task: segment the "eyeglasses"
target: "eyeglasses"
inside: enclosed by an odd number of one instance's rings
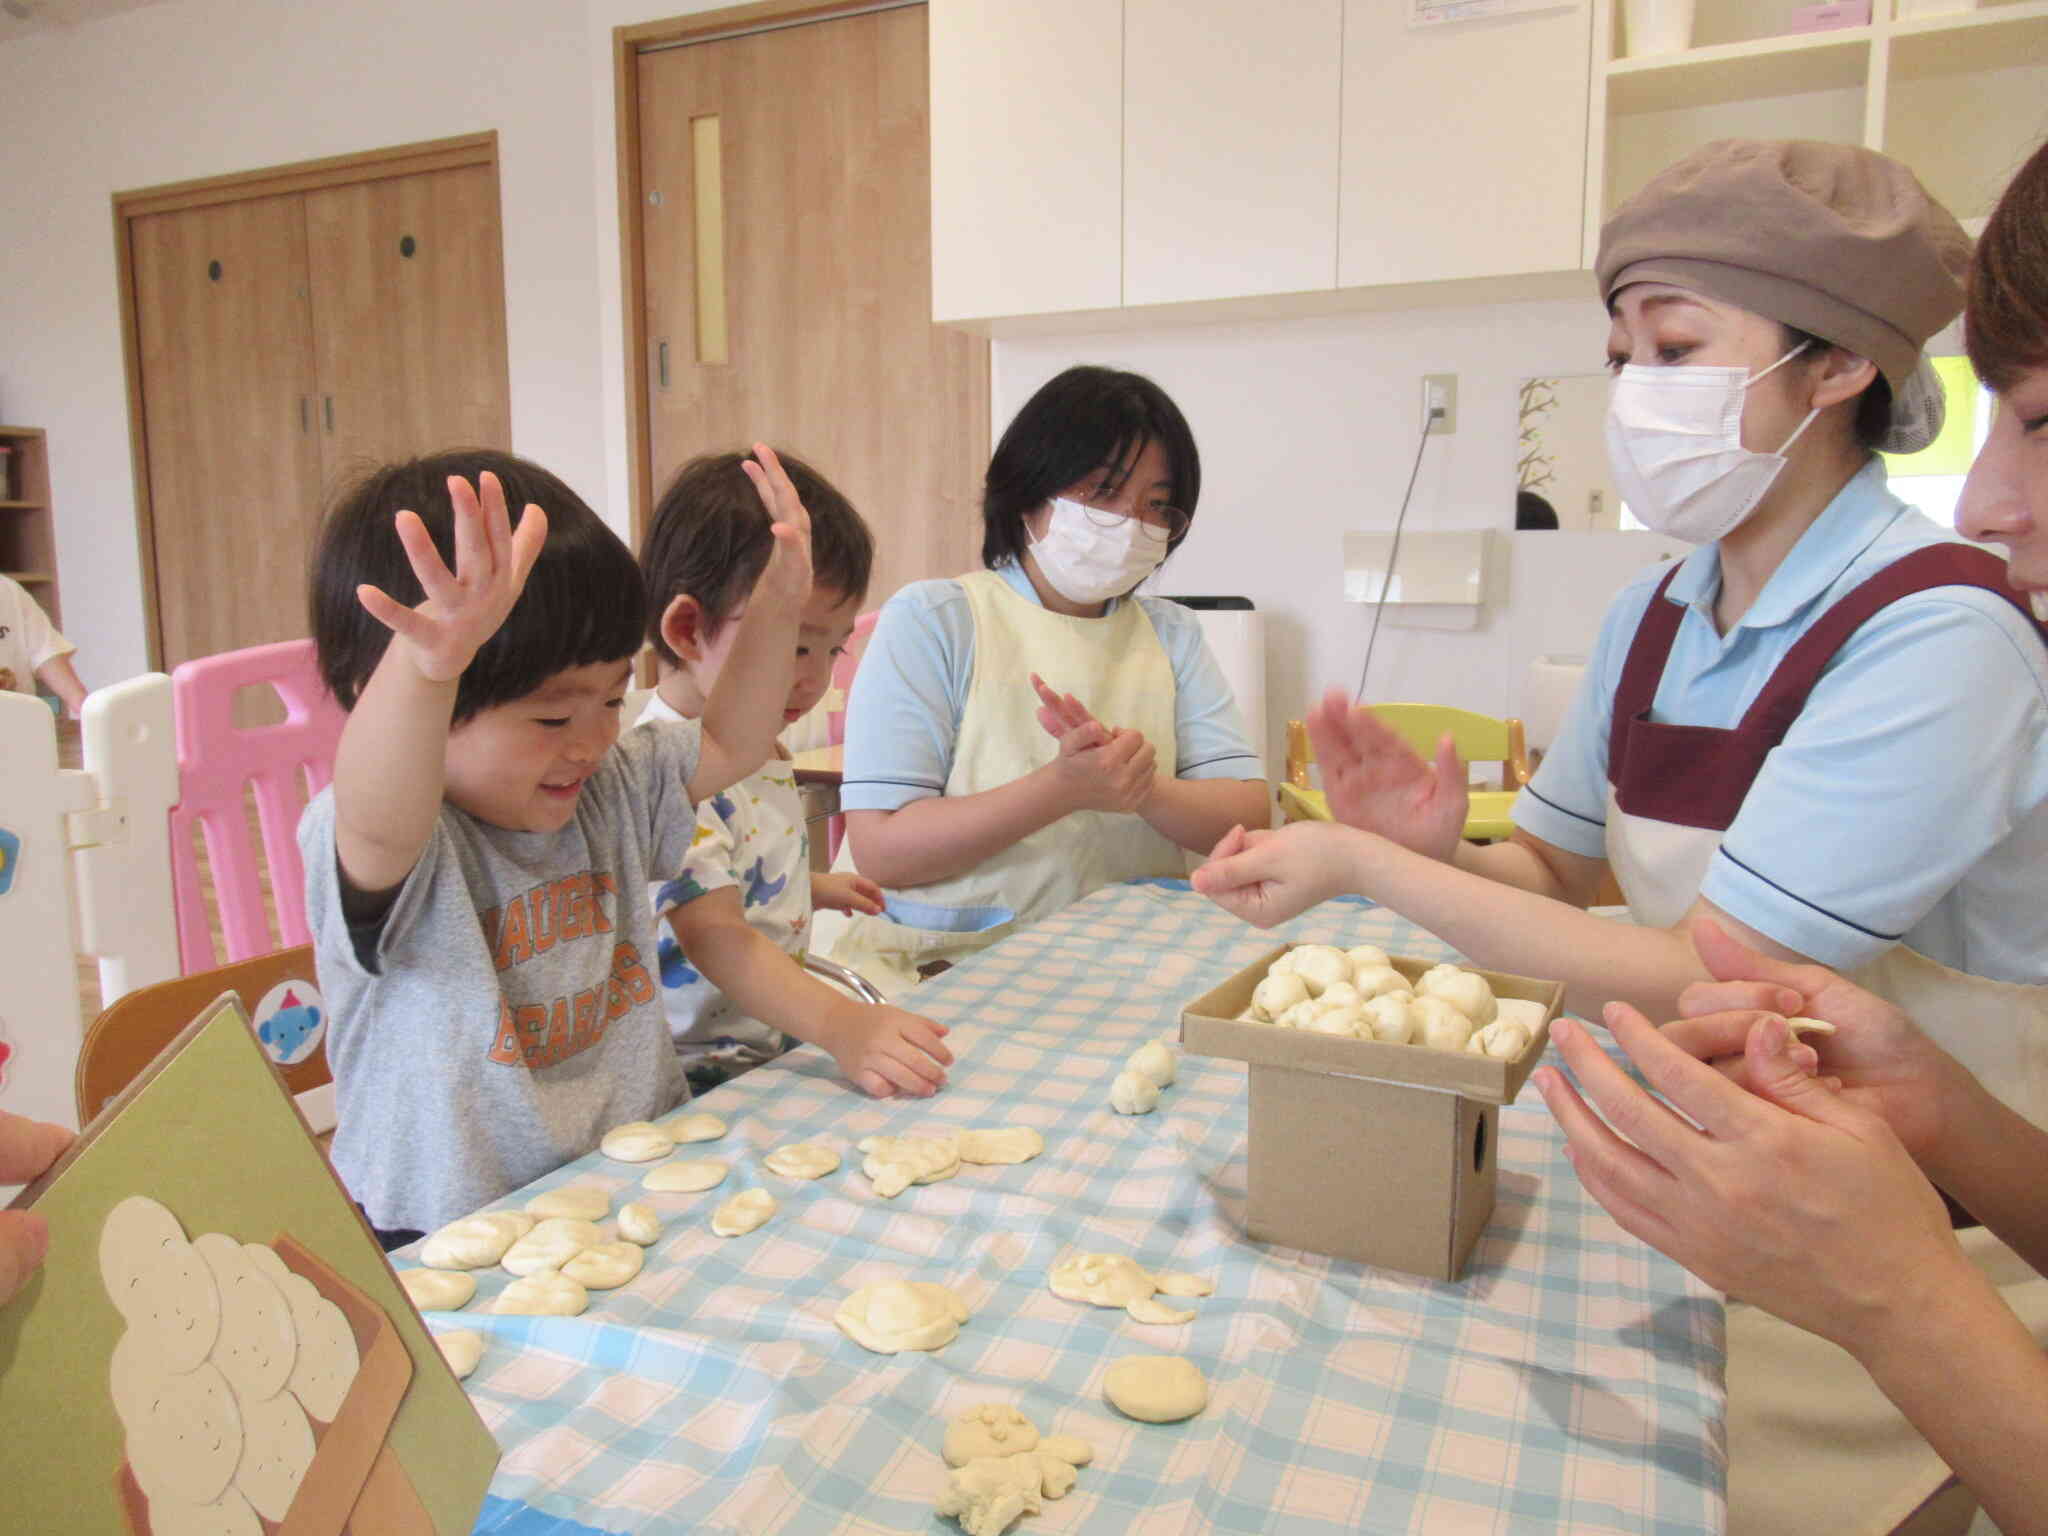
[[[1185,535],[1191,523],[1191,514],[1173,506],[1152,506],[1127,510],[1113,507],[1099,507],[1084,501],[1081,504],[1095,522],[1104,527],[1109,527],[1126,518],[1137,517],[1147,525],[1162,528],[1168,541],[1177,541]]]

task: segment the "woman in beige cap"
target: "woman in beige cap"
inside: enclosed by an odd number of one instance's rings
[[[1688,988],[1680,1003],[1687,1018],[1659,1032],[1627,1005],[1612,1005],[1606,1021],[1628,1056],[1706,1135],[1670,1116],[1577,1027],[1553,1036],[1597,1116],[1556,1071],[1540,1069],[1535,1081],[1564,1128],[1582,1181],[1623,1226],[1723,1287],[1833,1342],[1801,1344],[1787,1366],[1818,1354],[1830,1379],[1853,1358],[1933,1445],[1847,1456],[1846,1471],[1880,1515],[1901,1516],[1952,1465],[2006,1534],[2048,1530],[2048,1362],[2021,1319],[2040,1325],[2039,1284],[1997,1291],[1986,1278],[2018,1278],[2013,1250],[2037,1271],[2048,1271],[2048,1208],[2039,1195],[2048,1134],[2014,1113],[1898,1010],[1819,967],[1778,963],[1732,944],[1706,923],[1697,932],[1701,957],[1723,981]],[[1976,254],[1966,320],[1969,355],[2001,405],[1966,487],[1958,523],[1969,536],[2008,547],[2010,580],[2039,613],[2048,606],[2048,144],[2019,173],[1987,225]],[[1982,1233],[1953,1234],[1931,1178],[2011,1244],[2002,1265],[1972,1266],[1990,1247]],[[1789,1039],[1783,1014],[1818,1016],[1837,1028],[1803,1045]],[[1731,1495],[1746,1476],[1738,1417],[1731,1425]],[[1731,1083],[1694,1060],[1740,1055]],[[1818,1481],[1780,1461],[1787,1477]]]

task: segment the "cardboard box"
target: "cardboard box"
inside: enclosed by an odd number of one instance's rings
[[[1550,1024],[1562,1007],[1563,984],[1474,968],[1500,997],[1540,1003],[1543,1020],[1526,1052],[1510,1061],[1238,1021],[1269,966],[1294,946],[1280,946],[1183,1008],[1181,1042],[1190,1053],[1244,1061],[1248,1066],[1249,1237],[1441,1280],[1456,1280],[1494,1208],[1497,1174],[1498,1106],[1512,1099],[1546,1049]],[[1412,982],[1435,963],[1392,956],[1390,963]]]

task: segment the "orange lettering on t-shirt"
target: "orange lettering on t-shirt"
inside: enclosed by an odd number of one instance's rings
[[[570,1041],[570,1055],[579,1052],[595,1042],[597,1036],[599,995],[596,987],[577,992],[573,1000],[573,1019]]]
[[[523,1061],[518,1034],[514,1024],[514,1016],[510,1005],[501,998],[498,1024],[495,1040],[488,1059],[502,1064],[515,1065]]]
[[[626,987],[634,1003],[643,1005],[654,1001],[655,991],[647,971],[640,961],[636,945],[622,941],[615,949],[613,957],[613,973]]]
[[[527,903],[529,908],[532,949],[535,954],[545,953],[556,943],[555,914],[551,899],[551,888],[547,885],[538,885],[528,893]]]
[[[591,880],[586,872],[557,881],[554,888],[556,907],[555,925],[557,934],[565,941],[587,936],[591,932],[589,895]]]
[[[494,964],[499,971],[505,971],[531,957],[532,950],[528,934],[525,901],[520,899],[509,902],[505,910],[505,921],[495,949]]]
[[[531,1069],[546,1065],[545,1055],[547,1043],[548,1009],[541,1004],[525,1004],[518,1008],[515,1017],[515,1025],[522,1042],[522,1058],[524,1065]]]
[[[615,877],[607,872],[594,872],[591,877],[594,894],[591,907],[594,930],[599,933],[613,932],[613,925],[600,898],[606,895],[617,896],[618,888]]]

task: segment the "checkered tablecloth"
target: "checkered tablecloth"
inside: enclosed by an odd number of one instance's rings
[[[1015,1404],[1044,1431],[1081,1435],[1098,1449],[1071,1494],[1015,1527],[1019,1532],[1526,1533],[1718,1533],[1725,1522],[1721,1300],[1619,1229],[1581,1192],[1534,1092],[1502,1111],[1498,1208],[1461,1282],[1435,1283],[1247,1241],[1245,1069],[1188,1054],[1154,1114],[1125,1118],[1108,1109],[1110,1081],[1137,1044],[1176,1030],[1178,1008],[1275,943],[1176,883],[1111,887],[925,984],[915,1004],[949,1026],[958,1061],[947,1090],[930,1101],[872,1101],[836,1079],[830,1058],[807,1047],[718,1089],[701,1103],[732,1123],[726,1138],[683,1150],[734,1164],[726,1183],[701,1195],[643,1195],[639,1170],[592,1155],[523,1191],[591,1181],[655,1204],[667,1224],[640,1277],[573,1319],[496,1318],[483,1310],[508,1277],[488,1270],[470,1310],[432,1321],[486,1331],[486,1354],[467,1386],[505,1452],[479,1532],[958,1533],[933,1513],[947,1418],[985,1399]],[[884,1201],[872,1194],[851,1144],[862,1135],[1005,1125],[1036,1126],[1045,1154],[1023,1166],[963,1166],[958,1176]],[[1218,1283],[1190,1325],[1161,1328],[1053,1297],[1045,1278],[1056,1258],[1078,1249],[1128,1253],[1149,1268],[1192,1271]],[[838,1333],[831,1314],[851,1289],[892,1276],[937,1281],[961,1291],[974,1310],[958,1339],[937,1352],[874,1356]],[[1108,1364],[1131,1353],[1184,1353],[1211,1381],[1211,1405],[1192,1421],[1160,1427],[1125,1420],[1102,1400]],[[1278,938],[1380,944],[1398,953],[1449,959],[1446,947],[1385,911],[1340,901],[1285,926]],[[754,1184],[771,1189],[782,1208],[760,1232],[726,1241],[708,1231],[713,1204]],[[834,1142],[847,1165],[815,1184],[779,1178],[760,1166],[768,1150],[802,1138]],[[1332,1199],[1351,1181],[1399,1176],[1398,1169],[1332,1167]]]

